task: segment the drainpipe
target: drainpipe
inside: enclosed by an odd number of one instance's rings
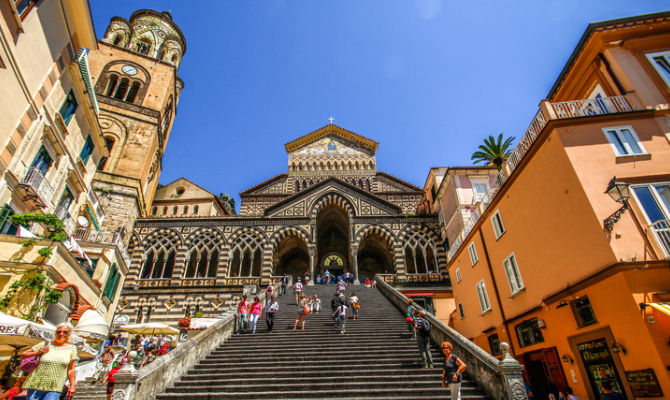
[[[493,285],[495,295],[500,311],[503,322],[503,326],[507,333],[509,339],[508,341],[513,354],[517,354],[513,346],[511,333],[508,327],[507,320],[501,301],[497,283],[494,275],[486,243],[482,233],[481,228],[477,229],[482,243],[487,264],[489,272]]]

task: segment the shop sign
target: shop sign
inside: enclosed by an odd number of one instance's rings
[[[603,398],[602,384],[608,381],[616,392],[624,393],[622,384],[613,359],[609,350],[609,347],[604,337],[598,339],[582,343],[577,346],[589,379],[592,389],[598,400]]]
[[[654,370],[650,368],[641,370],[626,371],[626,377],[633,394],[636,398],[641,397],[663,397],[663,393],[657,380]]]

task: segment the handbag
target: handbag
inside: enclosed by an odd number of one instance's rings
[[[406,318],[406,322],[410,322],[410,323],[414,322],[414,321],[413,317],[409,316],[407,317]]]
[[[306,305],[303,308],[303,313],[306,314],[310,313],[311,311],[310,307]]]
[[[359,303],[355,302],[357,303],[353,303],[353,308],[356,309],[360,309],[360,307]]]
[[[36,355],[28,357],[25,358],[21,360],[19,368],[22,371],[26,374],[29,374],[35,370],[39,363],[41,359],[41,353],[40,355]]]

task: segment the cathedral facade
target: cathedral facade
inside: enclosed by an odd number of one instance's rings
[[[389,282],[432,282],[445,280],[446,256],[439,237],[437,216],[416,213],[424,192],[417,187],[376,169],[377,142],[333,124],[330,124],[286,144],[289,170],[240,193],[240,215],[193,215],[187,198],[182,205],[178,199],[185,193],[193,192],[197,186],[182,178],[162,188],[160,198],[171,198],[169,205],[154,208],[150,216],[136,221],[130,244],[132,263],[126,283],[120,312],[129,316],[132,321],[161,321],[174,323],[176,318],[199,311],[206,317],[216,315],[231,305],[242,292],[252,293],[286,274],[293,277],[322,275],[327,268],[333,274],[352,273],[357,282],[376,275]]]

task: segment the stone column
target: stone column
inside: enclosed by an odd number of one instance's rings
[[[134,359],[137,354],[134,350],[128,354],[129,362],[114,376],[115,380],[114,389],[112,395],[112,400],[132,400],[135,396],[136,382],[139,376],[139,373],[130,360]]]
[[[316,247],[314,246],[310,246],[308,247],[309,259],[309,269],[310,279],[308,283],[308,286],[314,285],[315,278],[314,274],[314,270],[316,259]]]
[[[525,388],[523,376],[523,371],[524,367],[509,353],[510,345],[505,342],[501,342],[500,347],[503,353],[503,357],[498,364],[498,370],[503,374],[504,389],[507,394],[507,399],[514,400],[528,400]]]
[[[359,278],[358,267],[357,256],[358,250],[358,246],[352,245],[351,248],[351,254],[352,264],[354,276],[354,282],[355,286],[360,284]]]

